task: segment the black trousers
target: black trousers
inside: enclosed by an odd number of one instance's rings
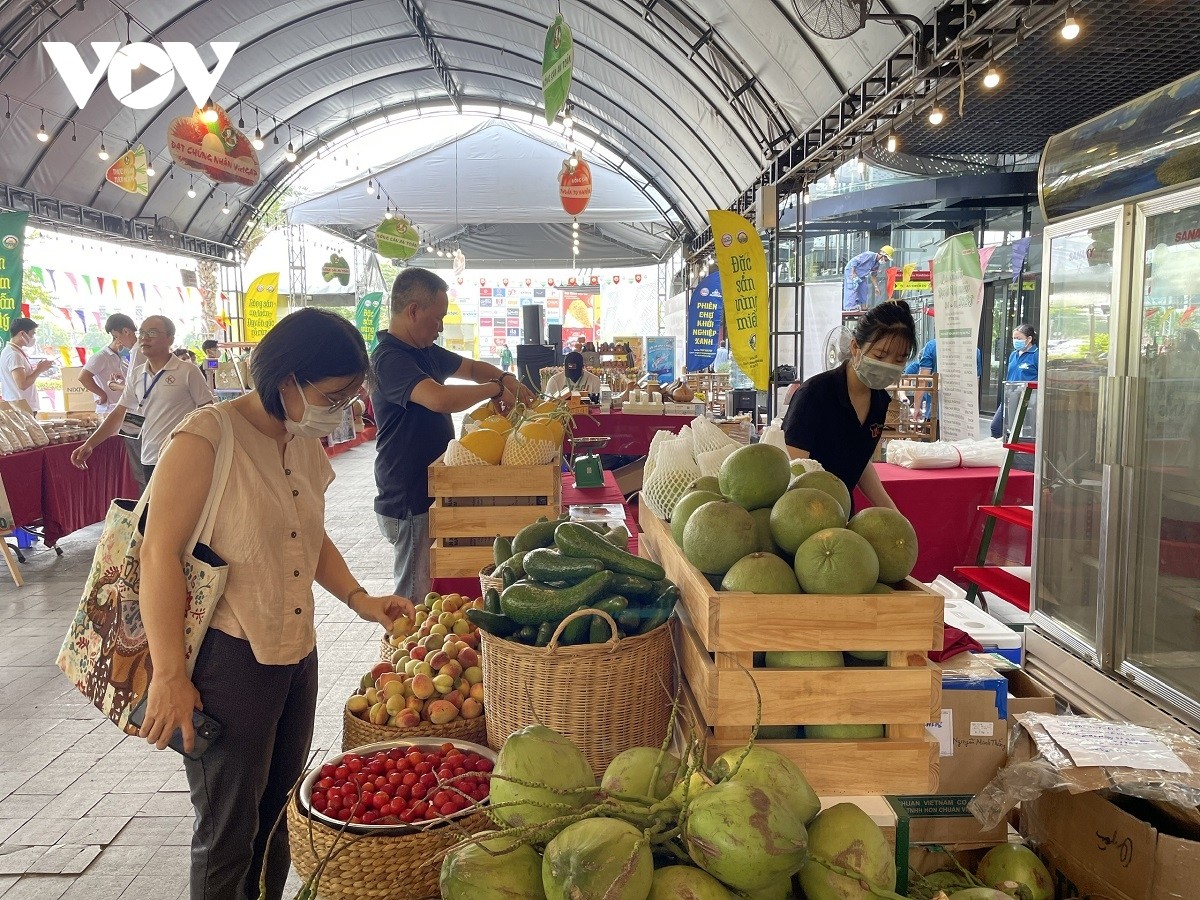
[[[259,896],[258,884],[269,834],[306,762],[313,731],[318,683],[316,649],[297,665],[265,666],[256,661],[249,642],[210,628],[198,654],[193,678],[207,713],[222,725],[221,738],[198,760],[184,760],[196,816],[191,849],[190,900],[253,900]],[[290,864],[286,820],[277,829],[269,847],[266,898],[278,900],[283,894]]]

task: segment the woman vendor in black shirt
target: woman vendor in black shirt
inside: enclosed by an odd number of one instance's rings
[[[880,439],[891,397],[885,389],[899,378],[916,345],[915,325],[907,302],[893,301],[874,306],[859,320],[851,341],[849,359],[836,368],[809,378],[793,395],[782,424],[791,458],[812,458],[843,481],[851,492],[859,486],[873,505],[896,509],[870,462]]]

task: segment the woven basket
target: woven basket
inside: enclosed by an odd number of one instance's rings
[[[390,662],[394,653],[400,648],[393,647],[389,642],[389,638],[385,635],[380,641],[380,660],[386,662]]]
[[[472,719],[459,718],[447,724],[437,725],[425,721],[411,729],[382,725],[374,725],[355,716],[343,707],[343,729],[342,748],[343,752],[369,744],[387,741],[424,739],[434,737],[449,740],[462,740],[487,746],[488,730],[485,715]]]
[[[339,836],[338,829],[306,816],[294,798],[287,806],[288,833],[292,864],[303,879],[307,880],[332,849],[332,855],[321,874],[314,895],[329,900],[426,900],[439,897],[438,881],[442,862],[448,850],[463,839],[464,832],[473,834],[492,827],[486,814],[479,812],[456,821],[457,827],[445,825],[426,831],[397,834],[365,835],[344,833]]]
[[[489,588],[494,588],[499,592],[503,592],[505,586],[503,580],[499,578],[492,577],[491,573],[495,570],[496,566],[493,564],[488,564],[479,573],[479,580],[481,593],[480,596],[484,596]]]
[[[482,655],[489,746],[499,749],[510,734],[530,724],[540,723],[567,736],[584,754],[599,778],[616,755],[632,747],[661,745],[666,733],[672,704],[674,663],[670,628],[666,624],[647,634],[618,640],[616,623],[604,612],[586,607],[570,615],[558,626],[547,648],[530,647],[482,633]],[[615,636],[605,644],[557,646],[563,627],[580,616],[603,616]]]

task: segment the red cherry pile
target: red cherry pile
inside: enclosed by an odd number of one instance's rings
[[[492,761],[474,752],[461,750],[448,742],[432,750],[404,747],[378,751],[369,756],[347,753],[338,763],[323,765],[311,793],[311,808],[328,817],[360,825],[393,825],[417,823],[458,813],[487,798],[489,793],[489,775],[493,768]]]

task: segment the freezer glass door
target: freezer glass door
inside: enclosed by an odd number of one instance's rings
[[[1140,341],[1130,350],[1132,376],[1128,390],[1125,465],[1129,494],[1123,510],[1127,532],[1124,547],[1125,590],[1122,604],[1124,659],[1121,670],[1146,688],[1172,701],[1184,714],[1196,718],[1195,698],[1200,697],[1200,196],[1192,196],[1190,205],[1181,197],[1140,209],[1135,225],[1135,255],[1134,296],[1142,309],[1134,318],[1134,331],[1140,326]]]
[[[1039,478],[1037,545],[1035,551],[1035,620],[1086,657],[1099,661],[1097,654],[1102,585],[1100,560],[1105,549],[1104,532],[1105,466],[1102,460],[1101,435],[1110,371],[1110,337],[1119,307],[1113,259],[1118,230],[1115,213],[1106,221],[1048,229],[1047,290],[1042,322],[1038,428]]]

